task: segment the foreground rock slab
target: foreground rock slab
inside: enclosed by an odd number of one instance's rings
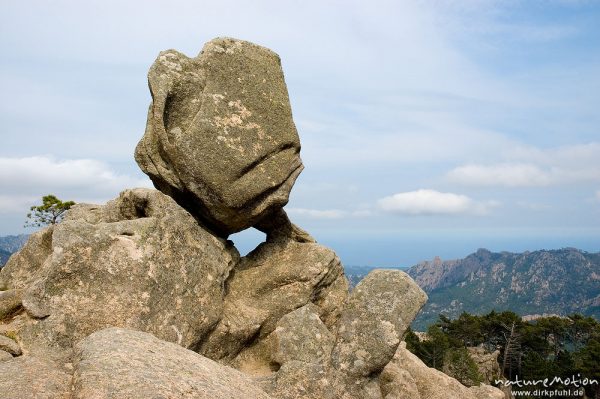
[[[94,399],[117,398],[140,399],[157,398],[200,399],[269,399],[269,396],[253,384],[251,380],[238,371],[219,364],[196,353],[169,342],[162,341],[150,334],[137,331],[115,328],[110,328],[93,333],[76,345],[74,365],[75,369],[73,381],[73,399]]]
[[[71,399],[71,392],[70,388],[71,376],[69,372],[62,369],[55,363],[49,360],[35,357],[18,357],[11,360],[0,362],[0,397],[14,399]]]
[[[300,142],[292,117],[288,94],[279,57],[269,49],[244,41],[227,38],[219,38],[206,43],[198,57],[190,58],[174,50],[162,51],[148,73],[149,85],[153,100],[149,112],[145,134],[136,149],[135,158],[141,168],[152,180],[157,188],[174,198],[181,205],[220,235],[225,236],[252,226],[269,214],[280,209],[288,202],[289,192],[303,168],[299,155]]]

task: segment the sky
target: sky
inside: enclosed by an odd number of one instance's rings
[[[12,2],[0,0],[0,227],[0,235],[27,233],[23,226],[28,208],[50,192],[67,201],[104,203],[126,188],[153,186],[133,160],[133,149],[143,134],[150,97],[146,73],[160,51],[172,48],[194,57],[208,40],[221,36],[245,39],[270,48],[281,56],[295,122],[301,138],[305,169],[297,181],[286,209],[291,219],[337,253],[345,264],[384,267],[407,266],[438,256],[447,259],[461,258],[480,248],[508,252],[575,247],[592,252],[600,251],[600,1],[296,1],[40,1]],[[231,236],[243,254],[264,239],[263,234],[250,230]]]

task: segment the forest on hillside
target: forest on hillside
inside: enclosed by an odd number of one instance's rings
[[[552,384],[552,389],[567,390],[579,385],[578,389],[584,389],[587,396],[591,398],[600,398],[600,390],[598,384],[600,380],[600,323],[593,318],[575,314],[565,317],[543,317],[533,320],[525,321],[516,313],[507,311],[499,313],[494,311],[480,316],[464,313],[454,320],[441,315],[436,323],[430,325],[425,335],[421,336],[409,329],[405,337],[408,349],[419,357],[429,366],[443,371],[468,386],[476,385],[485,380],[467,349],[471,347],[481,347],[488,353],[499,352],[497,359],[497,377],[490,382],[500,384],[495,380],[514,381],[542,381],[546,379],[561,378]],[[539,397],[534,392],[540,385],[520,386],[513,384],[512,391],[530,391],[527,397]]]

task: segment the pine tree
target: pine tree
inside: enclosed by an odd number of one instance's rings
[[[65,212],[73,206],[76,202],[70,201],[63,202],[55,196],[50,194],[42,197],[42,205],[32,206],[30,209],[31,212],[27,214],[28,222],[27,220],[24,227],[43,227],[59,223],[62,219]]]

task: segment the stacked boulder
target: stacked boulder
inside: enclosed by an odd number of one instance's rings
[[[105,205],[77,205],[70,210],[62,222],[33,234],[23,249],[13,256],[0,272],[0,396],[15,398],[315,398],[377,399],[403,397],[420,386],[402,382],[401,361],[403,334],[426,300],[426,295],[403,271],[373,270],[351,293],[338,256],[291,222],[283,209],[302,166],[298,134],[293,121],[279,56],[264,47],[223,37],[207,43],[199,56],[191,59],[173,50],[162,52],[149,71],[149,84],[152,98],[146,131],[135,152],[136,161],[159,190],[129,189]],[[227,235],[253,226],[266,233],[266,241],[242,258]]]

